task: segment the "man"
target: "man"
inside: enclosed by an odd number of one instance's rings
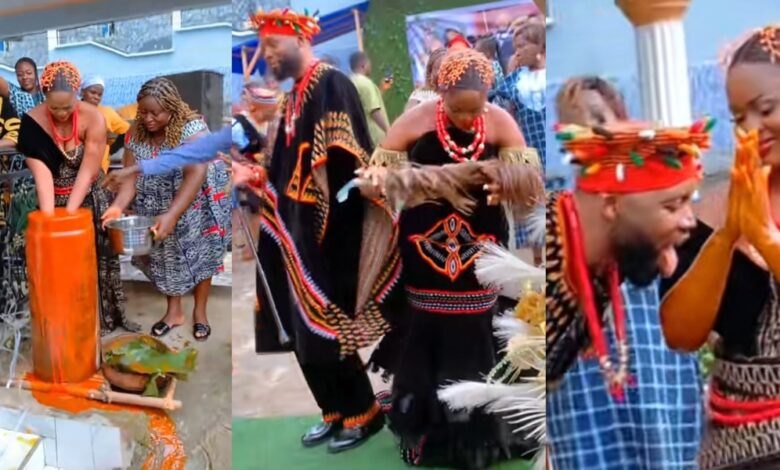
[[[355,171],[367,163],[372,143],[359,96],[349,77],[318,60],[313,54],[311,39],[320,31],[316,19],[286,9],[257,13],[252,19],[259,32],[265,61],[278,80],[293,79],[295,83],[283,106],[284,115],[267,170],[267,182],[260,191],[262,199],[262,231],[259,243],[259,251],[276,310],[283,326],[292,338],[292,346],[308,385],[322,413],[322,421],[303,435],[302,444],[308,447],[328,442],[328,451],[334,453],[357,447],[384,427],[384,418],[356,349],[371,344],[389,329],[379,306],[399,283],[400,263],[397,256],[381,260],[361,252],[364,214],[370,204],[355,194],[342,203],[336,199],[337,192],[354,178]],[[271,303],[258,281],[259,310],[256,318],[257,348],[260,353],[287,350],[277,338]]]
[[[644,470],[674,468],[694,468],[701,438],[702,407],[701,402],[701,388],[695,356],[672,352],[664,341],[659,313],[658,283],[655,278],[644,288],[627,281],[622,287],[622,298],[625,305],[626,342],[630,356],[630,367],[636,383],[624,391],[622,402],[612,399],[597,361],[583,349],[558,386],[550,390],[547,397],[547,429],[554,469],[604,468],[609,469],[628,468]],[[612,126],[627,119],[625,106],[618,90],[600,77],[579,77],[566,81],[556,98],[560,122],[596,126]],[[561,252],[547,261],[553,277],[560,272]],[[605,335],[612,351],[617,350],[613,327]],[[637,192],[634,197],[654,198],[653,192]],[[581,230],[595,232],[582,218]],[[646,209],[638,214],[649,219],[653,211]],[[549,301],[548,305],[561,306],[561,301]],[[634,260],[641,258],[641,254],[631,254]],[[624,271],[627,275],[633,268],[625,267]],[[562,285],[559,280],[553,287]]]
[[[120,149],[124,141],[124,135],[130,128],[130,124],[117,113],[113,108],[101,105],[102,100],[105,90],[105,82],[101,77],[92,75],[85,78],[82,84],[81,91],[82,100],[97,107],[104,116],[108,133],[113,135],[107,140],[106,149],[101,163],[101,167],[106,174],[110,165],[110,155]]]
[[[352,72],[351,79],[358,91],[365,115],[368,122],[373,147],[376,147],[384,137],[389,127],[389,123],[387,114],[380,89],[370,78],[371,72],[371,63],[365,53],[361,52],[354,52],[350,58],[350,65]]]

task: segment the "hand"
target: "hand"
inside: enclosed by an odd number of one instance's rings
[[[754,130],[746,137],[740,137],[738,145],[744,149],[744,163],[739,174],[739,181],[744,189],[740,214],[740,231],[747,238],[748,242],[759,250],[763,256],[763,248],[772,243],[778,243],[778,230],[772,218],[769,201],[768,181],[771,167],[762,165],[758,152],[758,134]]]
[[[228,155],[221,152],[217,152],[219,153],[217,155],[219,160],[220,160],[226,164],[226,168],[225,169],[228,174],[228,175],[232,176],[232,168],[231,157]]]
[[[101,216],[101,226],[104,230],[107,224],[113,220],[120,218],[122,215],[122,211],[119,207],[111,205]]]
[[[388,171],[386,167],[373,166],[375,167],[366,167],[356,170],[355,173],[358,177],[357,185],[362,195],[369,199],[376,199],[385,195],[385,182],[387,177]]]
[[[726,219],[724,226],[720,231],[725,237],[728,242],[733,245],[741,236],[740,224],[741,218],[741,210],[745,196],[746,188],[741,176],[743,169],[747,162],[746,155],[746,147],[742,145],[737,145],[733,165],[730,173],[731,178],[728,196]]]
[[[487,204],[490,206],[495,206],[499,205],[502,201],[501,192],[502,194],[501,188],[499,184],[494,182],[483,185],[483,189],[488,192],[487,199]]]
[[[154,234],[154,240],[162,240],[168,237],[174,231],[177,221],[177,219],[168,213],[164,213],[156,218],[156,224],[152,227],[152,231]]]
[[[263,167],[257,165],[240,163],[234,160],[233,159],[232,164],[233,184],[238,187],[244,187],[248,186],[256,188],[259,188],[264,186],[267,179],[267,174]]]
[[[139,168],[136,164],[132,166],[112,171],[104,179],[102,185],[103,187],[108,189],[112,192],[116,193],[125,182],[134,177],[139,173]]]

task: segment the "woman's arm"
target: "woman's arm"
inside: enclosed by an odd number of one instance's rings
[[[698,250],[686,246],[695,242],[695,235],[678,250],[679,265],[671,280],[663,280],[661,285],[672,284],[662,298],[660,308],[662,327],[667,344],[672,348],[691,352],[697,350],[707,339],[716,321],[731,268],[733,252],[740,235],[740,222],[745,196],[745,187],[740,178],[741,167],[746,163],[747,157],[743,149],[738,147],[735,157],[727,205],[726,220],[723,227],[710,235]]]
[[[53,176],[50,170],[42,161],[28,157],[25,162],[32,172],[35,183],[38,200],[38,204],[41,211],[48,215],[53,215],[55,205]]]
[[[87,126],[84,145],[84,156],[71,194],[66,207],[67,213],[74,213],[83,203],[100,171],[102,160],[106,146],[106,126],[105,121],[101,113],[96,109],[92,109],[89,113],[89,122]]]
[[[0,77],[0,96],[7,97],[9,97],[10,93],[10,85],[7,80],[6,80],[2,77]]]

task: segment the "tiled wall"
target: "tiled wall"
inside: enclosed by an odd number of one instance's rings
[[[108,46],[126,53],[150,52],[171,49],[173,41],[172,15],[170,14],[158,15],[143,18],[113,22],[114,32],[108,37],[103,37],[102,30],[104,25],[93,25],[71,29],[58,31],[58,41],[60,45],[79,43],[91,40]]]
[[[718,63],[705,63],[689,67],[692,114],[694,119],[707,114],[714,117],[718,120],[712,135],[712,149],[705,156],[705,170],[709,173],[722,171],[732,152],[734,143],[723,73]],[[548,127],[547,146],[547,177],[564,177],[569,179],[572,171],[561,162],[562,154],[551,126],[558,120],[555,111],[555,97],[563,83],[548,83],[547,90]],[[604,77],[612,80],[622,92],[628,108],[629,115],[633,117],[641,117],[641,101],[637,76],[626,76],[624,77]]]
[[[41,33],[30,35],[25,37],[23,41],[8,41],[8,50],[4,52],[0,53],[0,65],[6,65],[12,68],[17,60],[22,57],[31,57],[38,65],[44,66],[48,60],[48,42],[46,33]]]
[[[206,8],[186,10],[181,10],[181,27],[193,27],[217,23],[229,23],[233,24],[235,16],[232,5],[228,3],[227,5]]]

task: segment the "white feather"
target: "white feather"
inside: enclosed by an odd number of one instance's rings
[[[516,335],[531,334],[531,326],[524,322],[514,317],[514,310],[509,310],[493,318],[493,326],[497,337],[503,345]]]
[[[526,224],[528,231],[529,243],[532,246],[544,246],[546,231],[546,207],[543,205],[539,205],[525,218],[524,223]]]
[[[525,432],[529,438],[544,442],[546,438],[546,385],[543,380],[533,380],[515,385],[495,384],[487,384],[471,382],[460,382],[445,386],[438,393],[439,399],[445,402],[453,410],[464,409],[469,411],[479,407],[485,407],[488,412],[504,414],[504,418],[513,426],[515,432]]]
[[[498,288],[503,296],[515,299],[519,298],[521,294],[528,285],[539,286],[544,282],[545,270],[533,266],[523,261],[497,245],[492,243],[485,243],[483,247],[483,252],[476,261],[475,272],[478,279],[483,286]]]

